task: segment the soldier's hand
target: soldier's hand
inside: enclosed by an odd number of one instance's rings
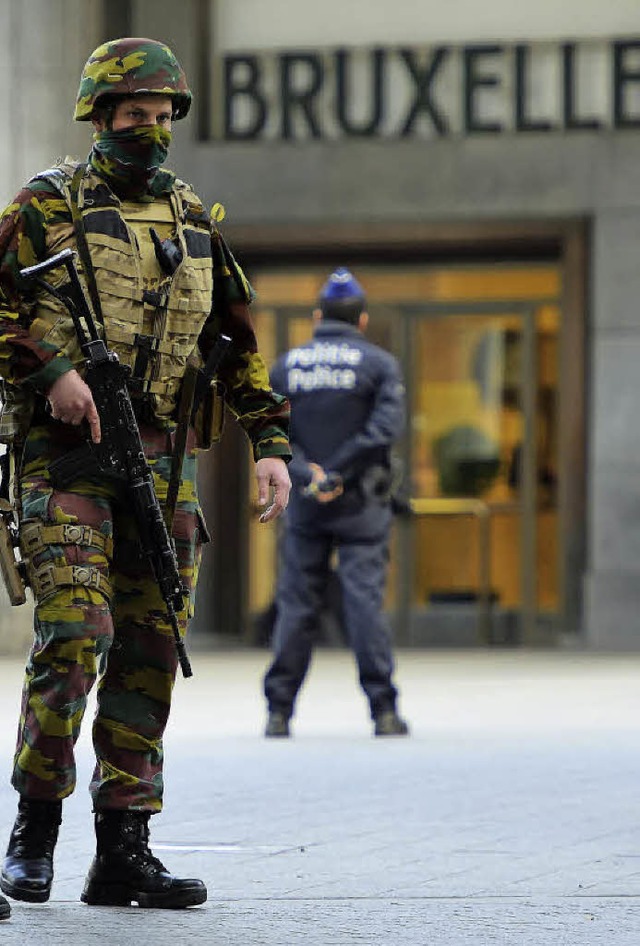
[[[291,487],[291,483],[286,463],[280,457],[273,457],[259,459],[256,464],[256,475],[258,486],[258,506],[265,506],[269,501],[271,488],[273,492],[273,497],[270,504],[260,516],[259,521],[263,523],[268,522],[280,516],[287,506]]]
[[[71,369],[56,380],[47,393],[47,397],[53,418],[62,422],[76,426],[86,420],[89,426],[93,443],[99,443],[101,439],[100,421],[96,406],[90,389],[75,369]]]

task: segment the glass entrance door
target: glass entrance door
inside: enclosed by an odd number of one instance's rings
[[[463,307],[454,304],[422,306],[407,314],[406,329],[410,354],[410,437],[406,447],[412,475],[414,516],[407,542],[411,577],[408,612],[404,616],[409,641],[416,644],[493,643],[541,643],[554,638],[554,615],[559,612],[556,430],[557,327],[554,309],[521,303],[479,303]]]

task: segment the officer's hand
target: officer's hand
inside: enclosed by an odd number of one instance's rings
[[[342,478],[336,474],[327,474],[323,468],[318,464],[314,463],[308,463],[312,476],[310,483],[303,489],[303,495],[313,499],[318,502],[324,504],[332,501],[342,495],[343,491]]]
[[[303,490],[303,495],[316,499],[320,484],[324,482],[326,475],[324,469],[319,464],[313,463],[309,463],[308,465],[311,472],[311,480],[307,486]]]
[[[326,475],[324,481],[320,484],[320,488],[315,498],[318,503],[325,504],[331,502],[343,494],[344,489],[341,476],[331,473]]]
[[[53,418],[67,424],[80,425],[84,419],[88,422],[93,443],[99,443],[101,439],[101,431],[99,417],[93,397],[90,389],[75,369],[71,369],[56,380],[47,393],[47,397]]]
[[[258,506],[265,506],[270,499],[270,488],[273,488],[273,497],[271,503],[259,517],[260,523],[268,522],[280,516],[287,506],[291,487],[291,483],[286,463],[280,457],[273,457],[259,459],[256,464],[256,475],[258,486]]]

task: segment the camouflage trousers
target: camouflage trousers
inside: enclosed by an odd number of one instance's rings
[[[94,810],[109,808],[160,811],[163,793],[163,739],[177,666],[175,644],[162,599],[147,562],[141,555],[130,505],[122,484],[91,478],[77,480],[64,489],[53,489],[47,474],[48,464],[65,450],[64,437],[78,436],[68,428],[52,423],[31,429],[26,443],[20,481],[22,529],[34,523],[83,526],[86,544],[48,542],[33,557],[33,567],[54,566],[54,577],[71,573],[70,565],[90,566],[109,584],[89,587],[57,580],[55,588],[35,603],[34,640],[27,664],[12,784],[22,796],[48,800],[62,799],[74,791],[76,780],[74,751],[89,694],[98,675],[97,706],[92,732],[96,763],[90,786]],[[173,528],[181,576],[193,600],[201,549],[206,533],[196,495],[194,450],[188,447]],[[140,428],[160,502],[166,497],[170,468],[168,433],[152,428]],[[192,603],[178,617],[183,635],[192,609]]]

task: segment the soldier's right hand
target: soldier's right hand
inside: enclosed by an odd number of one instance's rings
[[[47,393],[47,397],[50,407],[52,417],[62,422],[76,426],[86,420],[90,429],[91,438],[94,443],[99,443],[101,439],[101,432],[99,415],[90,389],[75,369],[71,369],[56,380]]]

